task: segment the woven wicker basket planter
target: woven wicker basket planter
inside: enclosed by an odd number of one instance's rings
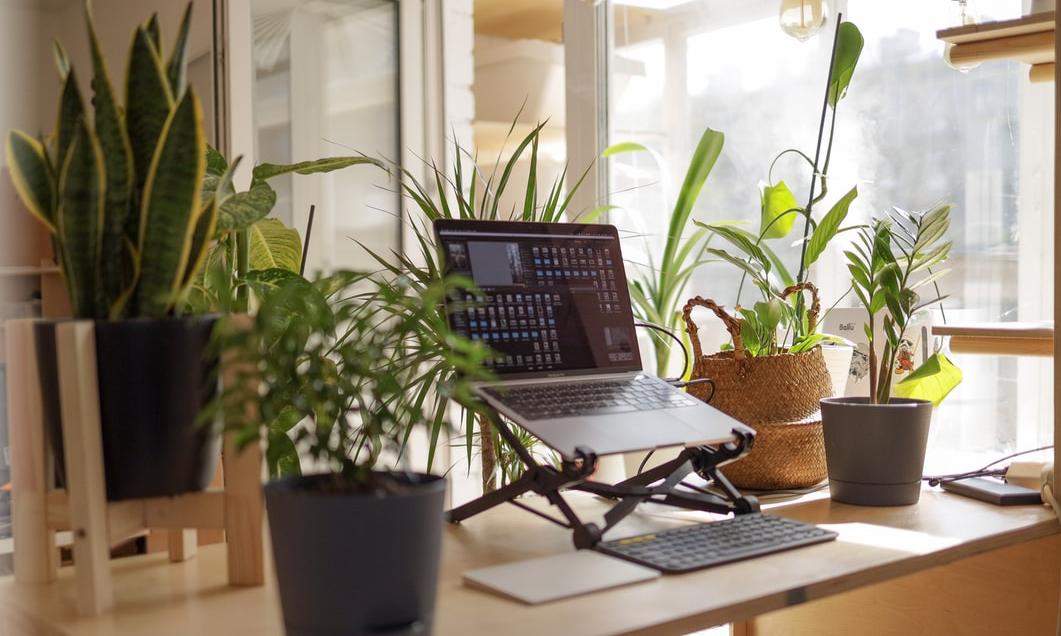
[[[708,378],[714,383],[690,384],[688,392],[755,429],[757,434],[752,450],[743,458],[725,466],[721,472],[738,488],[761,490],[800,489],[820,483],[827,477],[819,400],[832,394],[829,374],[820,347],[796,354],[783,353],[767,356],[747,356],[740,339],[740,320],[732,317],[712,300],[696,297],[687,302],[682,314],[694,349],[692,379]],[[724,322],[734,342],[734,350],[704,356],[696,325],[689,316],[696,306],[709,309]],[[817,304],[816,289],[808,284],[798,287],[815,292],[812,318],[816,319]]]

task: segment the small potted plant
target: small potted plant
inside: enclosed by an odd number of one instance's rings
[[[219,405],[227,425],[243,444],[265,442],[267,455],[285,458],[284,475],[265,484],[265,499],[283,615],[289,634],[431,633],[446,486],[444,478],[411,469],[407,445],[418,430],[434,438],[447,429],[448,410],[437,410],[425,390],[445,397],[443,404],[475,409],[470,383],[489,378],[484,362],[490,351],[483,344],[465,341],[451,332],[441,306],[445,294],[454,293],[459,280],[434,280],[413,286],[407,278],[340,272],[312,282],[294,276],[265,291],[255,316],[233,316],[250,324],[225,330],[219,341],[230,380]],[[443,377],[431,372],[439,364],[454,372]]]
[[[932,398],[893,397],[892,381],[904,332],[917,311],[944,300],[934,283],[948,271],[939,268],[948,256],[952,243],[944,238],[949,227],[951,205],[947,204],[922,212],[907,212],[896,208],[861,229],[852,248],[845,252],[854,292],[869,316],[864,326],[871,361],[869,395],[825,398],[821,402],[830,489],[833,500],[863,505],[904,505],[918,502],[932,409],[960,380],[960,374],[939,351],[921,366],[935,373],[930,379],[926,370],[899,383],[909,386],[935,386]],[[883,341],[878,341],[877,326],[882,326]]]

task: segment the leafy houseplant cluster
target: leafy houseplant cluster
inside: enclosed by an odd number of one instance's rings
[[[939,205],[925,212],[907,212],[897,208],[860,229],[857,240],[845,254],[855,294],[869,313],[864,328],[869,346],[870,366],[869,372],[870,398],[873,404],[887,404],[892,394],[892,380],[900,348],[900,341],[913,316],[921,309],[942,301],[945,297],[936,293],[922,297],[923,289],[937,290],[934,283],[949,270],[933,268],[944,263],[953,243],[944,239],[950,223],[950,205]],[[938,404],[960,379],[960,372],[953,368],[942,354],[937,352],[931,359],[922,364],[923,372],[913,374],[896,386],[921,387],[920,396],[928,397]],[[879,354],[875,343],[878,323],[882,326],[884,341]],[[933,378],[934,382],[926,382],[926,378]]]
[[[10,131],[5,150],[15,186],[25,205],[52,233],[58,263],[65,279],[75,317],[113,319],[135,316],[165,316],[173,313],[201,265],[214,232],[218,206],[212,193],[199,197],[207,165],[200,103],[193,88],[186,85],[186,57],[191,5],[187,7],[171,58],[165,60],[157,15],[136,30],[130,47],[124,106],[112,84],[89,8],[86,14],[92,60],[92,112],[88,108],[64,49],[57,42],[55,52],[62,80],[57,129],[44,141],[21,131]],[[226,182],[227,176],[218,180],[219,187]]]
[[[551,184],[540,183],[538,172],[540,135],[545,123],[536,126],[521,138],[505,162],[499,162],[487,170],[481,168],[472,154],[458,144],[454,144],[450,168],[430,164],[426,185],[406,168],[395,166],[401,177],[401,187],[405,199],[416,213],[408,215],[407,227],[416,241],[416,255],[371,253],[380,266],[380,274],[395,280],[405,280],[413,294],[422,294],[443,275],[431,227],[433,221],[440,218],[483,219],[503,219],[548,222],[574,219],[568,205],[586,173],[568,187],[564,172]],[[463,425],[465,436],[464,444],[470,464],[475,448],[479,448],[484,492],[489,491],[519,476],[521,464],[486,419],[473,410],[466,410]],[[427,369],[415,386],[415,390],[425,390],[425,399],[434,400],[434,411],[439,414],[446,410],[448,398],[444,393],[431,394],[430,387],[435,383],[446,383],[452,380],[455,370],[439,357]],[[516,173],[521,161],[530,166],[525,180],[517,180]],[[604,210],[598,209],[583,213],[577,220],[590,221]],[[535,439],[520,430],[521,442],[528,448],[533,448]],[[424,330],[434,328],[428,323],[423,323]],[[513,201],[511,209],[504,207],[509,200]],[[432,442],[437,442],[437,427]]]
[[[265,436],[270,463],[290,474],[265,484],[264,490],[282,611],[289,633],[430,633],[438,576],[446,480],[405,468],[411,436],[420,429],[435,437],[448,428],[447,411],[436,410],[429,389],[451,404],[473,410],[472,381],[488,379],[484,363],[489,349],[453,335],[440,308],[445,296],[455,292],[461,281],[439,279],[415,288],[407,278],[339,271],[311,282],[297,276],[287,277],[261,296],[256,314],[231,316],[235,324],[219,337],[230,382],[217,405],[240,445],[256,444]],[[447,378],[438,378],[430,372],[434,363],[453,370]],[[302,475],[296,462],[299,454],[310,458],[312,466]]]
[[[202,191],[206,171],[207,153],[200,103],[186,76],[191,4],[185,10],[176,42],[167,57],[157,14],[135,29],[129,44],[122,102],[113,82],[95,27],[89,2],[84,3],[91,64],[91,102],[82,94],[77,73],[61,44],[55,43],[55,56],[62,82],[55,130],[42,139],[16,129],[7,135],[5,150],[15,187],[25,206],[48,228],[75,318],[93,321],[106,487],[108,499],[169,495],[203,488],[209,483],[219,455],[217,430],[206,426],[194,428],[199,409],[216,389],[215,359],[204,356],[215,317],[178,315],[213,239],[219,207],[215,190]],[[46,426],[57,460],[63,458],[56,354],[39,357]],[[38,348],[54,351],[55,321],[40,321],[34,328]],[[220,189],[228,183],[227,173],[214,183]],[[63,461],[55,462],[61,481]]]
[[[335,482],[363,487],[371,482],[374,469],[386,460],[398,460],[415,429],[421,426],[435,435],[447,428],[446,412],[435,409],[427,392],[425,364],[440,364],[454,372],[431,383],[441,397],[470,410],[477,405],[470,392],[471,382],[489,378],[483,363],[490,352],[483,344],[467,342],[451,332],[441,309],[443,295],[454,292],[458,280],[438,280],[415,288],[407,278],[342,271],[311,281],[298,277],[287,278],[262,297],[249,329],[233,328],[221,341],[221,349],[230,355],[234,368],[246,370],[225,393],[222,403],[226,426],[236,431],[241,445],[259,440],[262,427],[277,423],[292,435],[275,436],[268,432],[268,452],[278,459],[293,460],[296,448],[312,459],[316,473],[322,469],[341,478]],[[281,466],[287,474],[300,472],[296,466]],[[253,404],[257,409],[248,412],[245,405]]]
[[[802,296],[796,295],[786,302],[784,290],[807,283],[811,267],[842,228],[850,206],[857,196],[857,187],[852,188],[840,197],[819,220],[813,214],[828,194],[828,174],[839,102],[845,97],[864,44],[863,36],[853,23],[840,21],[836,33],[814,157],[796,149],[783,150],[772,162],[768,182],[760,184],[761,220],[758,230],[750,231],[731,221],[704,223],[697,220],[696,224],[728,243],[729,249],[706,246],[706,252],[734,266],[757,288],[760,298],[749,307],[737,305],[743,319],[741,333],[744,346],[751,355],[771,355],[779,352],[778,332],[784,330],[789,352],[796,353],[808,350],[821,341],[823,336],[809,329],[807,307]],[[773,172],[783,158],[792,154],[809,170],[810,178],[806,192],[807,202],[801,206],[796,195],[783,179],[774,180]],[[783,253],[768,243],[781,240],[798,244],[798,268],[793,275]],[[800,227],[801,233],[793,237],[791,232]]]
[[[238,158],[230,165],[221,153],[211,147],[207,149],[207,165],[203,187],[203,197],[216,196],[218,203],[217,229],[215,239],[206,257],[205,265],[196,277],[186,298],[186,306],[194,313],[213,311],[246,312],[252,307],[252,290],[262,293],[264,281],[276,282],[287,277],[302,277],[304,260],[302,238],[298,231],[269,216],[276,204],[276,194],[268,180],[287,174],[305,175],[326,173],[358,165],[370,165],[386,170],[386,165],[380,160],[362,156],[337,156],[286,164],[260,163],[253,168],[251,182],[246,190],[238,191],[228,176],[238,164]]]

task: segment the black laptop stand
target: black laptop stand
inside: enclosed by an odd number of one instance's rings
[[[715,446],[686,447],[673,459],[614,485],[588,480],[597,468],[597,456],[590,448],[578,447],[574,458],[562,458],[559,468],[539,463],[518,440],[505,420],[492,409],[487,409],[486,414],[490,423],[519,457],[525,468],[523,475],[515,481],[447,512],[446,521],[456,523],[502,503],[510,503],[573,531],[574,545],[580,549],[591,548],[600,541],[603,534],[633,511],[640,503],[648,501],[690,509],[727,514],[742,514],[760,510],[757,498],[741,495],[719,471],[718,467],[749,452],[754,441],[754,433],[746,429],[734,429],[734,441]],[[583,491],[619,502],[604,515],[605,527],[583,522],[564,499],[563,490]],[[563,514],[563,520],[525,505],[518,498],[529,491],[543,496]],[[678,488],[680,482],[692,472],[712,481],[721,490],[720,494]]]

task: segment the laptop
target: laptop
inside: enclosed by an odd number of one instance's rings
[[[643,369],[617,229],[611,225],[488,220],[438,219],[433,225],[445,272],[469,277],[481,293],[464,292],[445,301],[450,327],[468,339],[484,341],[498,354],[488,363],[497,380],[475,386],[475,393],[506,417],[567,458],[576,458],[576,448],[583,447],[600,456],[678,446],[714,445],[734,440],[737,431],[750,431],[745,425]],[[576,396],[586,392],[603,394],[584,406]]]

